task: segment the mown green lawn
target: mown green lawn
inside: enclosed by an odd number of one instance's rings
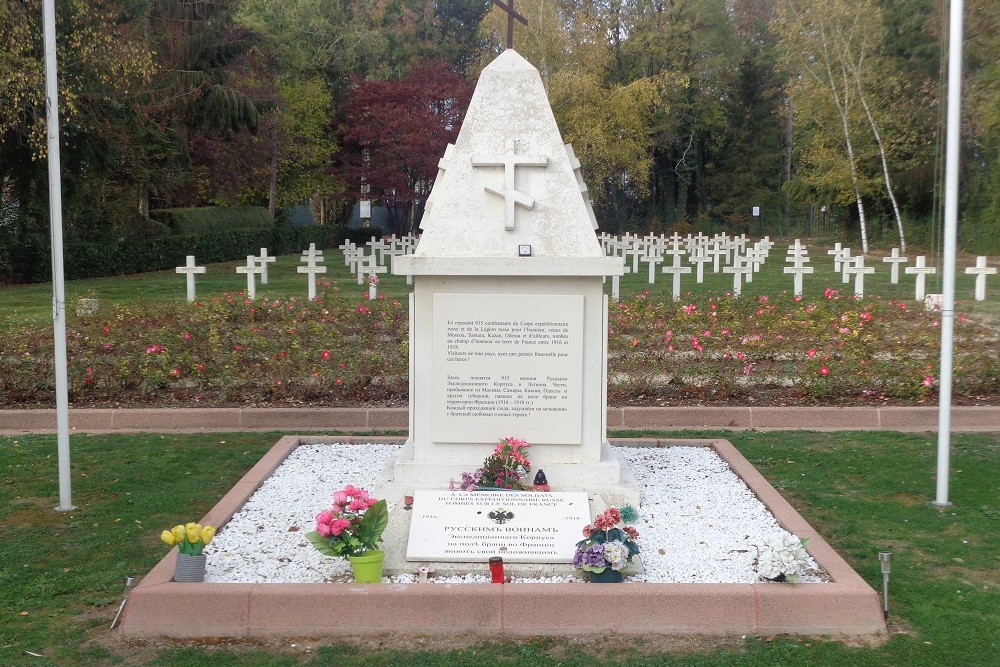
[[[1000,645],[1000,434],[958,434],[953,437],[950,508],[933,507],[936,441],[932,435],[883,432],[746,432],[733,434],[694,432],[663,434],[672,437],[728,437],[870,584],[880,586],[878,551],[893,551],[890,612],[891,639],[880,647],[859,647],[818,639],[733,639],[715,642],[666,640],[650,637],[605,637],[595,641],[555,639],[507,640],[463,646],[441,645],[432,640],[404,643],[390,635],[355,645],[333,642],[300,641],[200,643],[126,642],[108,629],[123,593],[123,577],[147,572],[167,551],[157,538],[163,527],[200,518],[281,435],[277,433],[72,435],[74,513],[57,513],[57,456],[54,436],[0,436],[0,513],[4,533],[0,545],[0,665],[6,667],[64,665],[298,666],[461,665],[833,665],[995,665]]]
[[[186,277],[171,270],[133,275],[66,282],[67,319],[73,319],[78,298],[97,298],[102,308],[107,309],[114,305],[167,302],[180,303],[186,299]],[[0,287],[0,329],[14,325],[43,324],[51,320],[52,288],[50,284]],[[964,267],[974,265],[975,257],[959,258],[956,280],[956,311],[968,315],[1000,316],[1000,277],[988,276],[986,302],[974,301],[974,278],[964,273]],[[300,263],[297,255],[286,255],[269,266],[269,285],[256,285],[257,298],[307,299],[307,278],[296,270]],[[786,243],[778,243],[752,282],[743,285],[742,293],[749,298],[765,295],[774,296],[793,289],[792,276],[784,273]],[[914,300],[914,276],[900,273],[899,284],[890,284],[889,265],[880,260],[886,253],[871,253],[866,265],[876,267],[876,272],[865,279],[866,297],[890,300]],[[839,273],[835,273],[825,245],[809,246],[810,263],[815,273],[804,276],[804,297],[815,299],[820,298],[826,288],[842,289],[845,295],[853,294],[853,281],[845,285]],[[234,270],[246,261],[207,264],[207,273],[197,276],[197,294],[200,299],[246,290],[246,277]],[[640,263],[639,272],[622,276],[620,294],[624,301],[648,289],[654,298],[671,299],[671,278],[657,271],[655,285],[649,285],[647,265]],[[325,250],[328,274],[319,277],[347,294],[366,295],[367,285],[359,286],[344,264],[342,252],[335,250]],[[702,284],[695,283],[694,273],[681,277],[682,295],[724,294],[734,288],[731,274],[713,274],[709,263]],[[406,303],[405,295],[411,291],[404,277],[381,274],[379,293]],[[927,292],[941,291],[941,266],[927,281]],[[910,263],[904,266],[912,266],[917,252],[909,252]],[[611,293],[611,279],[605,283],[605,292]],[[936,265],[935,259],[928,256],[928,265]]]

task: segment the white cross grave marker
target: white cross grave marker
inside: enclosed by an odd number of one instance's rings
[[[387,267],[376,264],[364,267],[367,274],[369,300],[375,300],[377,297],[377,286],[379,283],[378,274],[384,273],[388,270]]]
[[[704,274],[704,264],[712,261],[708,255],[708,248],[704,245],[696,245],[694,251],[688,262],[696,265],[696,284],[703,284]]]
[[[386,243],[374,236],[368,245],[371,249],[373,254],[378,254],[378,261],[381,265],[385,263],[385,252],[391,248],[391,244]]]
[[[986,267],[987,256],[978,256],[975,267],[969,267],[965,268],[965,274],[976,275],[975,284],[975,301],[985,301],[986,276],[997,274],[998,270],[997,267]]]
[[[727,266],[722,269],[722,273],[729,273],[733,274],[733,298],[738,298],[742,290],[742,276],[750,273],[751,269],[747,264],[745,258],[736,253],[733,255],[733,261],[731,266]]]
[[[268,284],[268,264],[276,262],[277,257],[269,256],[267,248],[260,248],[260,256],[254,259],[261,265],[260,276],[261,274],[261,284],[264,285]]]
[[[316,274],[327,273],[327,267],[322,265],[317,265],[317,258],[313,256],[308,257],[304,256],[302,260],[306,262],[306,265],[297,267],[297,272],[301,274],[307,274],[308,284],[308,299],[313,301],[316,297]]]
[[[344,251],[345,255],[345,263],[348,267],[351,273],[358,273],[358,266],[364,255],[364,249],[360,247],[353,247]]]
[[[723,259],[723,265],[733,265],[735,258],[739,251],[739,247],[735,240],[724,235],[719,245],[724,252]]]
[[[356,270],[357,282],[358,285],[362,285],[371,267],[378,266],[377,257],[374,251],[369,255],[359,256]]]
[[[316,248],[316,244],[314,242],[310,244],[308,249],[302,251],[301,261],[308,261],[310,258],[314,261],[322,261],[323,254],[323,250]]]
[[[794,244],[790,245],[787,251],[787,256],[786,261],[791,261],[793,266],[787,266],[783,268],[784,273],[789,274],[793,274],[793,286],[794,296],[801,297],[803,292],[803,274],[814,272],[814,267],[810,266],[805,266],[805,263],[810,261],[806,247],[802,245],[799,239],[795,239]]]
[[[611,297],[613,301],[618,302],[620,299],[620,276],[616,274],[612,276],[612,290]],[[626,274],[631,273],[631,269],[628,265],[624,265],[624,273]]]
[[[247,295],[249,299],[255,299],[256,295],[255,286],[256,288],[256,275],[262,273],[262,267],[257,262],[258,258],[253,255],[248,255],[246,259],[246,266],[236,266],[236,272],[246,274],[247,276]]]
[[[673,254],[673,265],[664,266],[661,270],[662,272],[672,274],[672,298],[674,302],[680,301],[680,278],[681,274],[688,274],[692,272],[691,266],[682,266],[680,263],[681,254],[674,254],[667,250],[668,254]]]
[[[641,243],[637,241],[629,244],[624,251],[624,256],[632,255],[632,263],[631,270],[634,274],[638,272],[638,267],[639,259],[642,254]]]
[[[344,262],[345,266],[350,266],[350,258],[347,251],[353,251],[356,247],[354,243],[350,240],[346,240],[338,247],[344,254]]]
[[[725,263],[728,263],[728,250],[723,245],[723,241],[719,240],[713,242],[711,246],[707,249],[707,253],[712,257],[713,267],[713,273],[719,273],[720,257],[725,257]]]
[[[926,275],[936,273],[936,267],[927,267],[925,264],[925,256],[917,256],[915,259],[915,265],[911,267],[905,267],[904,272],[908,274],[916,275],[915,296],[915,300],[919,301],[923,301],[925,297],[926,285]]]
[[[899,255],[900,251],[899,247],[894,247],[892,250],[890,255],[882,258],[882,261],[886,263],[891,263],[890,276],[890,284],[898,284],[899,276],[899,267],[901,263],[907,263],[908,257]]]
[[[183,273],[186,274],[187,301],[192,303],[195,299],[195,274],[204,274],[207,269],[203,266],[195,266],[195,256],[189,254],[186,258],[186,262],[185,266],[176,267],[176,273],[179,274]]]
[[[840,266],[840,270],[842,277],[842,283],[847,284],[850,280],[850,275],[847,271],[850,265],[852,259],[851,250],[849,247],[842,248],[838,257],[835,257],[835,267],[839,258]]]
[[[786,254],[790,260],[794,261],[800,258],[806,258],[801,261],[808,261],[808,248],[801,243],[800,239],[796,238],[792,244],[789,244]]]
[[[655,266],[663,261],[663,257],[656,252],[655,249],[650,248],[644,256],[639,260],[642,262],[648,264],[648,283],[651,285],[655,284]]]
[[[853,258],[852,264],[844,266],[845,275],[854,275],[854,293],[857,298],[864,298],[864,274],[873,274],[875,271],[875,267],[865,266],[863,254]]]
[[[834,266],[834,272],[841,273],[841,266],[844,256],[844,250],[841,243],[836,242],[833,249],[827,251],[827,254],[833,256]]]

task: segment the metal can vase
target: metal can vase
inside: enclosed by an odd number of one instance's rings
[[[178,554],[176,559],[174,581],[187,583],[198,582],[203,582],[205,577],[207,556],[203,554],[199,555]]]

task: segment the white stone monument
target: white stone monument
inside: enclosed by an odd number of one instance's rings
[[[459,135],[432,189],[433,206],[421,219],[422,236],[414,254],[396,259],[393,273],[414,276],[411,305],[409,438],[405,446],[386,468],[387,483],[398,489],[443,489],[462,472],[476,470],[502,437],[512,436],[528,440],[533,468],[544,470],[554,491],[584,490],[602,494],[610,503],[638,502],[639,497],[627,465],[608,444],[606,436],[607,302],[602,286],[603,277],[623,274],[623,258],[606,256],[598,240],[574,167],[557,127],[538,70],[510,48],[483,70]]]

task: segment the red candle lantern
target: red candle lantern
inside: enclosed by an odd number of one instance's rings
[[[503,558],[498,556],[489,558],[489,566],[491,577],[491,582],[503,584],[505,581]]]

